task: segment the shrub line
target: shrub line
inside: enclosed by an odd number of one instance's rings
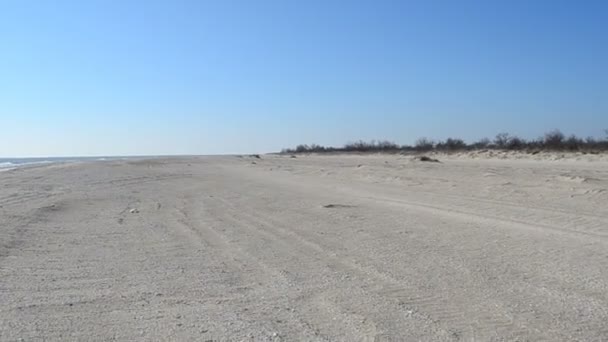
[[[573,135],[567,137],[558,129],[546,133],[540,138],[528,140],[506,133],[498,133],[493,141],[487,138],[468,144],[464,140],[457,138],[449,138],[443,141],[436,141],[426,138],[419,138],[414,145],[399,145],[393,142],[384,140],[367,142],[363,141],[348,143],[341,147],[328,147],[315,144],[309,145],[299,145],[292,149],[287,148],[280,152],[286,154],[307,153],[357,152],[386,152],[390,153],[407,152],[430,152],[434,151],[441,152],[477,151],[486,150],[525,151],[532,153],[538,153],[542,151],[575,152],[596,153],[608,151],[608,128],[605,132],[606,136],[602,139],[591,137],[583,139]]]

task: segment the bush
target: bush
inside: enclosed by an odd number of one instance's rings
[[[399,145],[389,141],[377,141],[373,140],[370,142],[360,141],[352,143],[349,143],[344,146],[342,150],[350,152],[365,152],[396,151],[400,150]]]
[[[308,152],[309,150],[309,146],[307,145],[298,145],[295,150],[295,152],[300,153]]]
[[[545,148],[557,150],[558,149],[563,149],[564,145],[563,144],[565,137],[563,133],[561,131],[557,130],[553,130],[553,131],[546,133],[544,139],[544,146]]]
[[[467,144],[461,139],[457,138],[448,138],[446,142],[447,147],[452,150],[460,150],[465,149],[467,148]]]
[[[421,137],[423,138],[420,138],[416,141],[414,149],[418,151],[429,151],[433,149],[435,145],[433,141],[427,138]]]
[[[504,132],[496,135],[494,142],[495,146],[501,149],[506,147],[510,138],[509,134],[505,132]]]
[[[575,136],[576,135],[571,135],[569,138],[564,141],[564,148],[569,151],[578,151],[582,149],[583,149],[585,142],[581,139]]]
[[[478,141],[470,145],[471,148],[476,149],[485,149],[489,147],[491,143],[489,139],[487,138],[483,138]]]
[[[452,138],[448,138],[445,142],[441,142],[437,144],[436,144],[435,148],[438,150],[442,150],[453,151],[463,150],[467,149],[467,145],[462,139]]]
[[[520,138],[516,136],[510,136],[507,142],[505,147],[510,150],[521,150],[525,148],[527,144],[525,140]]]
[[[378,149],[384,151],[399,150],[399,145],[395,144],[394,142],[386,141],[379,141],[376,146],[377,148]]]

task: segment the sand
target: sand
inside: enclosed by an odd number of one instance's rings
[[[420,162],[401,155],[325,156],[199,157],[77,163],[18,169],[0,173],[0,341],[209,341],[460,341],[608,341],[608,161],[602,156],[532,156],[526,157],[477,155],[434,155],[441,163]]]

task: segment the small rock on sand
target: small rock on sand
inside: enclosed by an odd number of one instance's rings
[[[133,208],[128,211],[132,214],[139,213],[139,210],[135,208]]]

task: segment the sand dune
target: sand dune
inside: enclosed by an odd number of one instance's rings
[[[400,155],[285,156],[176,158],[53,165],[0,172],[0,341],[26,340],[161,340],[360,341],[456,341],[486,340],[608,341],[608,160],[602,155],[498,155],[478,154],[434,155],[441,163],[424,162]]]

